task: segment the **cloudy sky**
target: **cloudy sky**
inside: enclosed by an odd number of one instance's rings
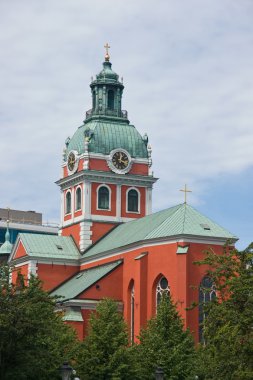
[[[43,212],[44,221],[59,222],[60,199],[59,188],[53,183],[59,179],[63,145],[67,136],[71,136],[84,119],[85,111],[91,108],[89,83],[91,77],[100,71],[104,53],[104,44],[108,41],[111,47],[110,52],[113,69],[124,78],[125,90],[122,108],[128,110],[130,120],[143,135],[147,131],[153,151],[154,173],[160,179],[154,187],[153,202],[154,211],[183,202],[183,194],[179,192],[186,182],[193,192],[188,198],[191,205],[241,238],[238,248],[244,248],[253,238],[252,198],[253,172],[253,0],[93,0],[0,0],[0,121],[1,132],[0,147],[0,191],[1,207]]]

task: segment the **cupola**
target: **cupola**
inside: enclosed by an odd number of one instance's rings
[[[86,112],[86,121],[88,121],[91,117],[95,116],[110,117],[114,117],[127,119],[127,112],[122,110],[121,107],[122,96],[124,87],[122,81],[120,83],[118,74],[113,71],[108,50],[110,46],[107,43],[105,46],[106,49],[105,60],[103,63],[103,68],[100,73],[96,75],[96,79],[92,81],[90,85],[91,89],[92,97],[92,109]]]

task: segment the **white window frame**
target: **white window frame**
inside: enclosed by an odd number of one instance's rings
[[[72,193],[71,189],[68,189],[65,194],[65,215],[71,215],[72,213]],[[70,212],[67,212],[67,194],[70,193]]]
[[[83,196],[82,191],[82,187],[79,185],[78,185],[75,190],[75,212],[82,210],[82,201]],[[81,200],[80,205],[81,207],[79,208],[77,208],[77,190],[80,189],[81,193]]]
[[[98,186],[96,192],[96,210],[103,211],[111,211],[111,194],[112,190],[111,190],[110,186],[109,186],[105,184],[102,184]],[[99,202],[98,203],[99,199],[99,189],[102,187],[106,187],[109,191],[109,205],[108,209],[99,208],[98,206]]]
[[[140,214],[140,210],[141,198],[141,194],[138,188],[134,187],[131,187],[127,189],[126,194],[126,213]],[[128,195],[129,191],[130,191],[133,190],[137,191],[138,195],[138,211],[129,211],[128,208]]]

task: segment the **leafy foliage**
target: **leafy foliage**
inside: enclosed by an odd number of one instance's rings
[[[9,280],[9,267],[3,266],[0,269],[0,376],[1,380],[17,379],[22,380],[38,380],[59,379],[59,373],[58,368],[64,361],[72,359],[72,350],[78,344],[73,330],[67,326],[62,321],[62,315],[55,312],[55,300],[46,292],[42,289],[41,283],[37,278],[32,277],[29,282],[29,286],[25,286],[22,276],[20,276],[17,285],[11,284]]]
[[[164,371],[166,379],[174,380],[193,379],[194,367],[195,351],[193,339],[189,331],[183,329],[183,323],[169,295],[163,295],[162,299],[159,305],[156,317],[152,318],[148,323],[147,328],[142,330],[140,336],[140,344],[135,347],[137,359],[139,363],[139,379],[150,379],[154,378],[154,373],[157,367],[161,367]]]
[[[120,379],[134,379],[133,370],[130,359],[130,352],[128,349],[128,337],[126,325],[121,314],[117,311],[117,303],[110,299],[105,299],[100,301],[95,312],[92,313],[89,321],[88,332],[87,336],[82,345],[77,361],[77,368],[79,376],[82,380],[89,379],[89,380],[96,379]]]
[[[208,271],[208,275],[212,277],[215,283],[217,291],[217,298],[211,302],[206,306],[206,316],[204,324],[204,335],[206,344],[199,349],[198,367],[200,379],[205,379],[242,380],[253,379],[253,251],[252,243],[247,249],[241,252],[225,246],[223,255],[216,255],[214,251],[210,250],[206,253],[206,258],[198,265],[207,264],[212,268]]]

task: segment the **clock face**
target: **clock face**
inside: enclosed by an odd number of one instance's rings
[[[112,162],[116,169],[123,170],[127,168],[129,164],[129,159],[126,153],[122,151],[118,151],[114,153],[112,157]]]
[[[111,151],[110,155],[107,161],[109,168],[113,171],[118,174],[124,174],[128,173],[131,168],[132,162],[131,157],[127,151],[123,149],[116,149]]]
[[[68,155],[67,163],[68,171],[71,172],[75,171],[77,168],[77,160],[76,155],[74,151],[71,151]]]

